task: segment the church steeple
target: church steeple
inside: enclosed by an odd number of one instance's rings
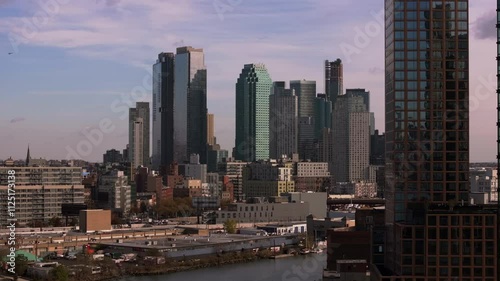
[[[26,160],[25,165],[28,166],[29,166],[30,158],[31,160],[30,153],[29,144],[28,146]]]

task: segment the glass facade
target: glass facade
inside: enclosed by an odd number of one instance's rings
[[[259,160],[269,159],[269,98],[272,86],[272,81],[264,64],[246,64],[236,83],[236,137],[233,155],[236,159],[249,162]]]
[[[200,163],[206,164],[207,158],[207,110],[206,101],[207,97],[206,86],[206,68],[204,62],[204,54],[202,49],[195,49],[191,47],[182,47],[177,49],[177,53],[175,57],[174,78],[175,76],[173,108],[174,124],[173,137],[174,157],[174,161],[181,163],[189,160],[189,155],[193,153],[200,155]]]
[[[152,154],[152,165],[155,170],[162,166],[166,167],[172,163],[173,159],[173,127],[174,75],[174,53],[160,53],[157,62],[153,66],[153,82],[152,125],[153,129]]]
[[[467,0],[425,1],[403,1],[387,0],[386,5],[386,140],[386,164],[387,202],[386,221],[389,223],[406,221],[406,203],[414,201],[427,201],[446,204],[451,201],[468,201],[469,140],[468,95],[469,80],[468,65],[468,4]]]
[[[293,155],[298,152],[298,99],[293,90],[289,89],[285,89],[284,82],[282,81],[273,83],[272,93],[269,98],[269,142],[270,158],[275,159],[281,159],[284,154],[291,159]]]
[[[322,137],[324,127],[331,129],[332,125],[332,102],[327,99],[325,94],[318,94],[315,100],[315,139],[318,140]]]
[[[316,87],[316,81],[298,80],[294,80],[290,82],[290,89],[293,89],[298,98],[299,133],[298,152],[301,159],[313,159],[315,152],[314,148],[315,132],[315,113]]]

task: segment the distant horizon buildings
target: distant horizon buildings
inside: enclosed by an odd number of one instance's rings
[[[235,146],[233,150],[233,157],[237,160],[248,162],[259,160],[265,160],[269,158],[269,98],[272,85],[272,80],[265,65],[260,63],[258,64],[246,64],[237,80],[236,87],[236,124]]]

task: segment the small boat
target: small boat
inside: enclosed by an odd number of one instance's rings
[[[313,253],[321,253],[324,251],[322,249],[316,248],[317,249],[313,249],[312,252]]]

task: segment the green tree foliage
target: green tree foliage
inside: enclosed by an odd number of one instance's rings
[[[53,226],[54,227],[59,227],[63,226],[61,218],[55,216],[53,217],[49,220],[49,225]]]
[[[23,276],[26,272],[28,268],[29,265],[28,258],[22,255],[18,255],[16,258],[16,262],[15,271],[18,276]]]
[[[232,234],[236,233],[237,226],[237,222],[234,220],[228,220],[224,222],[223,225],[224,228],[227,233]]]
[[[69,273],[65,266],[60,265],[51,270],[50,274],[51,280],[58,281],[67,281],[69,278]]]
[[[164,200],[158,201],[154,208],[155,212],[157,212],[160,217],[167,218],[181,217],[190,216],[193,214],[194,210],[192,206],[191,199],[189,198],[176,198],[172,200]]]

